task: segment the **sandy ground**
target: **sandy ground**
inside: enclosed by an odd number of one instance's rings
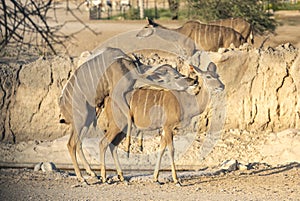
[[[217,175],[200,172],[180,172],[179,175],[182,185],[181,187],[176,186],[172,183],[170,183],[168,177],[169,173],[165,173],[161,174],[161,179],[164,184],[159,184],[151,182],[149,174],[133,173],[124,174],[127,182],[119,182],[113,177],[110,184],[106,184],[100,183],[92,179],[88,179],[89,185],[80,185],[72,174],[64,171],[58,172],[45,173],[41,171],[35,172],[31,169],[0,169],[0,194],[1,200],[261,200],[299,200],[300,190],[300,183],[299,179],[300,173],[300,166],[297,162],[288,165],[275,167],[269,167],[265,165],[258,165],[256,169],[244,171],[236,171],[228,173],[222,173]]]
[[[125,173],[127,182],[118,182],[111,172],[111,184],[103,184],[94,179],[87,178],[90,185],[83,185],[78,183],[72,170],[68,171],[49,172],[35,171],[31,168],[20,169],[0,168],[0,194],[1,200],[179,200],[287,200],[300,200],[300,166],[298,162],[289,164],[276,166],[258,165],[252,169],[248,170],[217,174],[213,170],[180,172],[179,177],[183,186],[178,187],[169,181],[170,172],[165,172],[161,174],[161,180],[165,183],[161,185],[151,182],[151,173],[131,172]],[[82,17],[88,24],[92,28],[97,32],[102,32],[98,35],[95,35],[91,32],[87,30],[82,31],[73,38],[73,44],[67,45],[71,56],[78,57],[82,51],[92,50],[98,46],[102,42],[120,33],[132,30],[140,29],[146,22],[140,21],[88,21],[86,13],[82,13]],[[300,17],[297,13],[290,16],[285,13],[281,13],[281,25],[277,29],[275,35],[271,35],[265,46],[276,46],[290,41],[296,47],[300,48]],[[78,30],[82,27],[76,22],[69,22],[63,31],[66,33]],[[175,27],[181,24],[181,22],[160,21],[164,24]],[[265,36],[258,36],[254,46],[259,47]],[[63,18],[68,19],[69,16]]]

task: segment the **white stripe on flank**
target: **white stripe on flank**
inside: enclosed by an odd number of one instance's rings
[[[144,116],[146,116],[147,105],[149,93],[149,90],[147,90],[146,96],[144,104],[143,113]]]
[[[157,93],[153,93],[155,94],[154,97],[154,104],[156,104]]]
[[[83,93],[85,96],[87,100],[89,96],[90,95],[88,86],[89,86],[88,82],[85,77],[85,75],[81,70],[81,77],[83,77],[83,81],[84,83],[81,84],[83,85],[78,85],[79,88],[83,87],[87,88],[85,89],[88,90]],[[84,85],[85,82],[85,86]],[[89,95],[86,95],[87,94]]]
[[[220,48],[221,37],[222,33],[221,32],[221,28],[219,28],[219,32],[218,41],[218,47]],[[224,31],[225,33],[225,30]],[[224,47],[224,44],[223,45]]]
[[[131,108],[133,103],[133,98],[132,94],[130,100],[129,105],[129,109],[130,107],[132,111],[133,108]],[[134,94],[136,92],[131,93]]]
[[[90,62],[88,62],[88,73],[90,77],[90,80],[86,81],[88,82],[88,81],[91,83],[87,83],[87,88],[91,96],[94,92],[95,95],[95,91],[96,91],[94,86],[94,82],[91,72],[90,68],[91,70]],[[91,90],[90,88],[91,86]]]
[[[70,83],[70,78],[67,82],[67,84],[65,84],[62,90],[62,92],[61,97],[63,95],[66,88],[67,88],[70,84],[73,92],[74,86],[74,85],[71,81]],[[73,76],[74,76],[74,75],[73,74]]]
[[[163,93],[164,95],[163,91],[159,91],[159,98],[158,105],[162,107],[163,103],[162,100],[163,102]],[[160,119],[163,113],[163,110],[162,112],[163,109],[160,109],[159,112],[158,116]]]
[[[139,107],[138,109],[138,106],[140,102],[141,91],[138,91],[138,98],[137,103],[135,107],[135,111],[138,111]]]
[[[77,82],[78,79],[76,75],[74,81],[75,79],[74,83],[73,92],[73,98],[75,94],[74,91],[76,85],[77,87],[78,88],[80,93],[84,95],[86,93],[83,93],[83,92],[78,84],[78,80]]]
[[[69,98],[69,95],[68,97],[66,93],[70,94],[70,98],[72,95],[68,89],[69,88],[64,89],[67,91],[63,94],[65,94],[64,99],[65,100],[67,100],[72,106],[72,99]]]
[[[89,63],[88,61],[89,71],[89,72],[91,80],[92,90],[92,94],[94,92],[95,94],[96,88],[95,90],[95,86],[97,83],[96,84],[93,78],[92,71],[91,73],[91,68]],[[91,67],[96,68],[94,66]]]
[[[205,41],[206,47],[208,45],[207,38],[207,31],[208,25],[205,25],[205,30],[204,32],[205,38],[204,37]]]
[[[99,66],[103,68],[100,69],[103,69],[103,74],[105,78],[106,79],[104,80],[109,82],[109,79],[106,74],[107,73],[106,69],[107,71],[107,68],[110,68],[106,66],[106,62],[105,62],[103,54],[102,56],[101,54],[102,58],[102,67],[101,65]]]
[[[194,39],[195,37],[195,42],[199,44],[199,37],[200,33],[199,30],[199,26],[198,28],[196,25],[195,30],[192,30],[196,33],[194,33],[195,35]],[[200,48],[200,47],[199,46],[199,48]]]
[[[102,72],[102,70],[101,66],[99,62],[99,59],[98,58],[93,60],[95,66],[97,66],[96,69],[98,80]]]

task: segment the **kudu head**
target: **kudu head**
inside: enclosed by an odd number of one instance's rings
[[[213,62],[210,62],[207,68],[207,71],[203,71],[199,68],[195,66],[191,66],[191,69],[192,73],[195,73],[196,79],[198,81],[197,85],[200,86],[205,85],[209,91],[214,92],[216,92],[223,91],[225,87],[224,85],[219,78],[219,76],[216,71],[217,67],[216,66]],[[198,79],[198,77],[202,78],[203,79]]]
[[[162,26],[154,22],[152,19],[148,18],[147,19],[148,23],[142,30],[138,32],[136,36],[139,38],[148,37],[152,35],[155,31],[156,28],[161,27],[162,27]]]

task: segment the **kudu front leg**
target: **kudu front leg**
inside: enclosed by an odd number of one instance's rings
[[[159,171],[161,163],[161,160],[163,155],[165,151],[166,145],[167,147],[166,141],[163,135],[164,133],[164,132],[163,130],[160,142],[160,149],[159,151],[157,160],[154,172],[153,178],[154,180],[152,181],[159,183],[158,179],[159,175]]]
[[[168,144],[169,155],[171,163],[171,167],[172,173],[173,182],[177,185],[178,185],[182,186],[181,185],[178,179],[175,166],[174,157],[174,149],[173,140],[173,136],[170,137],[172,138],[168,140],[170,140]]]

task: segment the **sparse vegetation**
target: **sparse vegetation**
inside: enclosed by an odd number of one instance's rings
[[[170,19],[172,15],[169,9],[161,8],[156,8],[158,9],[152,8],[148,8],[150,9],[145,9],[144,12],[145,17],[147,17],[153,19],[166,19],[164,18]],[[130,8],[127,12],[119,14],[113,17],[112,19],[119,19],[117,18],[122,17],[125,19],[135,20],[139,20],[139,12],[138,8]]]
[[[285,3],[277,3],[271,4],[272,8],[274,11],[281,10],[299,10],[300,12],[300,2],[299,2],[295,4]]]
[[[7,51],[6,47],[12,48],[17,55],[21,52],[38,51],[34,54],[58,54],[57,46],[62,46],[65,51],[68,52],[68,50],[65,43],[77,33],[65,34],[60,31],[68,22],[60,24],[52,25],[50,23],[57,20],[56,16],[57,6],[59,2],[51,0],[29,0],[25,1],[11,0],[1,0],[0,9],[1,14],[0,17],[0,55],[7,55]],[[77,21],[84,25],[85,28],[93,32],[81,19],[74,14],[74,7],[73,9],[69,7],[69,0],[66,0],[66,11]]]
[[[267,31],[273,32],[275,29],[277,24],[270,11],[274,7],[281,4],[276,4],[271,1],[243,0],[185,0],[185,7],[182,3],[180,8],[179,6],[178,16],[174,18],[174,14],[171,8],[167,9],[154,9],[156,8],[145,9],[145,16],[152,18],[161,18],[178,19],[176,18],[185,19],[197,19],[206,22],[214,20],[223,19],[234,17],[241,17],[247,21],[254,26],[255,32],[261,34]],[[126,19],[139,19],[139,12],[138,8],[131,8],[122,16]]]
[[[185,17],[191,19],[198,19],[205,22],[212,21],[210,20],[224,19],[232,17],[242,17],[254,26],[256,33],[262,33],[266,31],[274,31],[276,27],[276,21],[270,17],[270,13],[266,11],[266,7],[264,1],[250,0],[208,0],[210,1],[204,0],[187,0],[188,2],[187,6],[184,13]]]

